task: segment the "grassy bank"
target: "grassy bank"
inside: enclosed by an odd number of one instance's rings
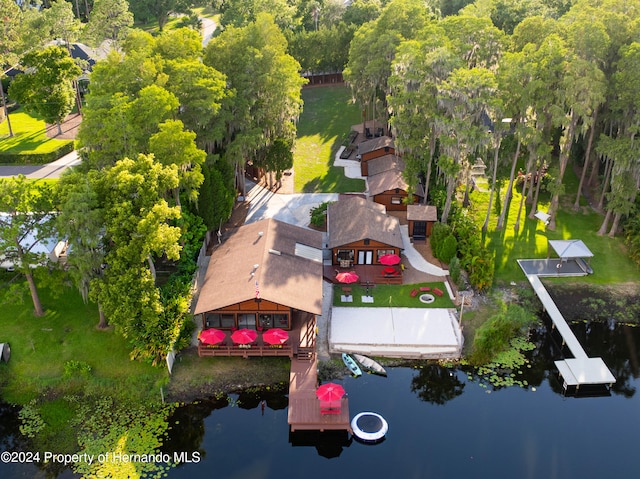
[[[33,155],[48,154],[58,150],[62,146],[70,142],[72,140],[61,140],[48,138],[46,134],[46,126],[45,122],[29,115],[20,109],[10,114],[10,119],[14,137],[9,137],[8,123],[6,120],[0,123],[0,164],[2,163],[2,155],[28,154]]]
[[[526,281],[516,259],[545,258],[549,255],[548,240],[581,239],[594,255],[590,262],[595,274],[571,280],[577,283],[594,284],[624,283],[637,281],[640,276],[640,268],[631,261],[627,255],[623,239],[596,235],[604,217],[585,204],[576,211],[572,208],[577,190],[578,179],[574,171],[570,169],[565,173],[565,183],[566,193],[561,196],[561,207],[557,215],[557,227],[555,231],[548,230],[540,220],[527,218],[532,207],[524,202],[518,231],[515,227],[522,196],[521,189],[514,189],[504,228],[500,230],[495,229],[500,214],[493,208],[485,241],[495,253],[495,281],[498,286],[514,281],[519,282]],[[471,193],[472,209],[480,227],[484,221],[489,199],[489,192],[476,190]],[[542,192],[538,206],[538,210],[546,212],[549,206],[549,194]],[[551,257],[557,257],[555,253],[551,250]],[[500,194],[504,197],[504,189]]]
[[[345,178],[343,168],[333,167],[333,159],[344,138],[348,137],[351,127],[362,121],[358,107],[350,102],[350,90],[344,86],[328,86],[302,89],[304,108],[298,124],[296,145],[294,152],[295,192],[362,192],[365,188],[364,180]]]
[[[8,342],[11,347],[11,357],[9,363],[0,363],[0,376],[2,383],[2,398],[10,403],[25,404],[36,398],[46,397],[53,398],[71,394],[102,396],[106,395],[137,401],[160,400],[160,386],[167,382],[167,371],[163,368],[158,368],[129,359],[130,348],[127,342],[112,329],[102,331],[96,329],[98,314],[96,306],[92,304],[84,304],[78,292],[70,287],[57,291],[44,287],[39,288],[45,312],[44,317],[38,318],[33,315],[33,309],[29,295],[24,293],[19,297],[22,301],[16,303],[11,290],[7,287],[12,275],[4,273],[0,276],[2,312],[2,327],[0,342]]]

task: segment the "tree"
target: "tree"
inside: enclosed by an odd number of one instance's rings
[[[60,213],[57,218],[57,230],[66,237],[69,244],[69,250],[67,262],[67,269],[77,286],[85,303],[88,302],[91,284],[99,280],[104,266],[105,246],[103,241],[104,231],[104,209],[100,203],[96,186],[100,179],[101,173],[95,170],[88,173],[72,172],[62,177],[58,189],[60,193]],[[98,304],[99,314],[98,328],[102,329],[106,328],[108,324],[100,304]]]
[[[116,43],[116,44],[124,39],[133,25],[133,15],[129,10],[129,2],[126,0],[95,0],[93,9],[85,31],[86,36],[91,39],[94,44],[100,44],[104,40],[110,40]]]
[[[267,172],[275,173],[276,182],[279,184],[281,180],[284,171],[293,167],[293,160],[292,145],[290,141],[284,139],[278,138],[270,145],[264,157],[263,164]]]
[[[252,159],[260,152],[264,152],[278,138],[294,141],[296,133],[296,121],[302,109],[301,88],[305,81],[299,74],[300,65],[287,51],[287,42],[269,14],[260,13],[254,22],[242,28],[229,27],[207,45],[204,60],[205,64],[216,68],[226,75],[228,85],[235,94],[224,102],[221,114],[225,122],[224,138],[221,145],[225,158],[236,166],[239,191],[245,193],[243,169],[247,160]]]
[[[176,204],[181,205],[179,192],[180,188],[185,192],[189,201],[193,203],[197,201],[199,189],[204,179],[201,169],[207,154],[202,150],[198,149],[195,142],[196,134],[189,131],[185,131],[183,123],[179,120],[169,120],[159,125],[159,131],[149,138],[149,151],[154,155],[155,159],[164,165],[176,165],[178,169],[179,182],[177,187],[173,190]]]
[[[169,345],[174,325],[167,323],[159,290],[156,286],[154,257],[165,256],[171,260],[178,260],[181,249],[180,242],[181,232],[179,228],[170,224],[180,218],[179,208],[170,206],[164,198],[165,194],[178,186],[178,173],[176,165],[164,166],[154,160],[152,155],[140,155],[134,160],[125,158],[104,172],[97,184],[99,200],[104,209],[104,242],[107,247],[103,273],[91,283],[90,298],[100,304],[107,318],[133,345],[132,358],[151,359],[154,363],[163,358]]]
[[[207,164],[203,167],[204,181],[201,187],[198,199],[198,213],[203,219],[205,224],[209,230],[220,230],[223,223],[227,221],[231,215],[235,201],[234,172],[231,166],[227,163],[223,161],[218,161],[213,164]]]
[[[7,107],[2,79],[6,67],[14,64],[17,60],[16,50],[20,42],[19,33],[19,29],[21,18],[21,9],[11,0],[0,0],[0,18],[2,22],[0,29],[0,101],[2,101],[3,114],[6,119],[9,132],[9,138],[14,136]]]
[[[0,257],[5,261],[13,265],[14,269],[26,278],[34,307],[35,316],[40,317],[44,315],[44,311],[39,296],[32,269],[46,264],[48,260],[46,253],[37,251],[37,247],[46,240],[51,241],[53,216],[53,197],[50,187],[45,183],[40,182],[35,184],[27,180],[24,176],[0,179],[0,226]]]
[[[81,74],[81,70],[68,55],[67,51],[59,47],[52,46],[41,50],[34,50],[28,53],[23,57],[22,64],[25,69],[25,73],[16,77],[12,83],[10,89],[11,96],[24,105],[25,110],[43,118],[46,122],[58,124],[58,134],[62,133],[60,123],[73,108],[75,93],[71,82]]]

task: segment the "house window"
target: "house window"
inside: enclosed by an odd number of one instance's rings
[[[238,315],[238,328],[256,329],[256,317],[255,313],[244,313]]]
[[[366,238],[368,239],[364,239],[364,245],[368,246],[369,244],[370,246],[370,239]]]
[[[205,324],[206,328],[231,328],[235,326],[235,314],[231,313],[206,313],[205,316]]]
[[[350,267],[353,263],[355,255],[354,250],[337,250],[337,254],[336,258],[339,265],[346,267]]]
[[[388,254],[395,254],[395,250],[391,249],[386,250],[380,249],[378,250],[377,251],[377,262],[379,262],[381,257]]]
[[[402,204],[402,197],[398,196],[392,196],[391,200],[391,204],[395,205],[399,205]]]

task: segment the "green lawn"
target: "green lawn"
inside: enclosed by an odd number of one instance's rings
[[[434,283],[428,283],[397,285],[391,285],[379,284],[374,287],[369,289],[369,293],[374,299],[374,303],[363,303],[362,298],[366,293],[366,288],[357,284],[349,285],[352,289],[353,302],[341,302],[342,289],[339,284],[334,287],[334,294],[333,305],[347,307],[400,307],[423,308],[455,308],[447,293],[444,283],[440,282]],[[412,298],[411,291],[421,287],[438,288],[444,292],[443,296],[439,297],[434,294],[435,302],[428,304],[422,303],[419,298],[420,293]]]
[[[1,153],[49,153],[56,150],[71,140],[60,140],[48,138],[45,133],[46,125],[44,121],[35,118],[27,114],[20,109],[10,114],[10,119],[14,137],[9,137],[8,123],[6,120],[0,123],[0,164],[2,161]]]
[[[294,152],[295,192],[363,192],[365,187],[364,180],[345,178],[343,168],[333,167],[333,159],[344,138],[348,137],[351,127],[362,120],[358,107],[350,102],[350,90],[344,86],[328,86],[302,89],[304,109],[299,121],[297,131],[298,135]]]
[[[538,219],[529,219],[530,205],[524,205],[519,230],[515,231],[515,225],[522,191],[514,189],[505,227],[501,232],[494,229],[499,216],[493,210],[485,240],[486,244],[495,252],[495,279],[497,284],[514,281],[519,282],[526,278],[515,260],[523,258],[546,258],[548,254],[548,240],[565,239],[581,239],[595,256],[589,261],[594,271],[594,275],[578,278],[572,278],[572,281],[602,284],[637,281],[640,276],[640,268],[628,259],[623,239],[596,235],[604,216],[594,211],[584,202],[578,212],[572,209],[577,189],[578,179],[573,169],[568,169],[564,178],[566,194],[561,197],[561,208],[557,215],[557,226],[555,231],[548,230]],[[471,195],[472,207],[479,225],[484,222],[488,201],[489,193],[474,191]],[[549,194],[542,193],[537,209],[547,212],[550,199]],[[505,195],[503,186],[501,196]]]
[[[3,387],[2,399],[14,403],[23,404],[40,395],[76,394],[83,393],[96,395],[107,394],[116,397],[139,400],[160,399],[160,385],[167,377],[167,369],[129,360],[130,348],[124,339],[112,329],[101,331],[97,330],[98,315],[96,306],[92,304],[85,305],[76,289],[66,288],[55,296],[46,288],[41,288],[41,299],[46,312],[43,318],[35,318],[30,297],[25,293],[23,304],[8,303],[7,282],[13,276],[3,271],[0,275],[0,302],[2,309],[0,342],[10,343],[11,357],[8,363],[0,362],[0,381]],[[91,366],[91,374],[86,378],[63,378],[66,361],[80,361]]]

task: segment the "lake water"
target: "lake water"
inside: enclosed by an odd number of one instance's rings
[[[312,478],[340,477],[461,478],[640,478],[640,328],[623,326],[610,328],[605,324],[578,324],[571,327],[591,356],[602,356],[618,380],[609,397],[564,397],[551,360],[559,358],[562,349],[553,336],[540,331],[531,338],[538,346],[531,358],[531,368],[524,368],[522,378],[528,382],[528,388],[511,387],[494,390],[480,386],[477,378],[460,367],[448,369],[434,364],[420,363],[418,368],[403,367],[389,368],[387,378],[370,375],[355,379],[348,377],[341,381],[348,394],[351,415],[367,410],[381,413],[389,423],[389,432],[382,444],[366,445],[350,439],[344,434],[288,433],[286,395],[257,392],[189,405],[177,411],[166,452],[199,453],[202,459],[196,463],[183,464],[169,471],[169,478],[277,478],[284,476]],[[10,468],[0,464],[0,478],[34,477],[33,470]],[[0,447],[6,449],[8,428],[0,428]],[[266,407],[259,405],[264,398]]]

